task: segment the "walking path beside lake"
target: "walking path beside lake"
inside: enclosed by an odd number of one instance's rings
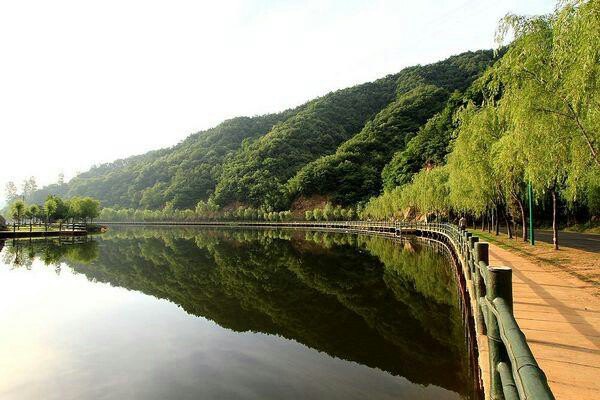
[[[549,384],[557,399],[600,399],[600,298],[597,293],[597,285],[583,280],[557,266],[543,265],[490,243],[489,250],[490,265],[503,265],[513,268],[513,286],[514,314],[536,359],[548,378]],[[482,365],[483,374],[488,374],[488,365]]]

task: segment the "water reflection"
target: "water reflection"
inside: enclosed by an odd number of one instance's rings
[[[8,242],[2,253],[4,263],[14,268],[30,268],[36,258],[60,272],[61,261],[90,281],[128,289],[175,303],[191,315],[205,318],[232,332],[250,332],[273,335],[292,340],[323,353],[318,357],[333,357],[384,372],[391,377],[404,377],[417,386],[409,388],[406,383],[392,389],[382,384],[380,380],[352,377],[358,372],[346,373],[343,391],[323,374],[320,388],[330,385],[330,391],[314,391],[314,398],[326,398],[336,393],[345,393],[344,397],[365,398],[353,383],[364,379],[370,398],[414,396],[417,389],[421,398],[449,397],[430,384],[469,398],[471,383],[464,331],[453,272],[445,255],[417,242],[393,243],[386,238],[314,232],[247,230],[207,230],[176,228],[114,228],[109,233],[78,243],[62,242],[54,240]],[[272,398],[294,398],[286,387],[276,390],[281,383],[275,368],[272,379],[260,384]],[[225,395],[216,378],[205,384],[211,387],[211,397],[242,398],[262,398],[247,392]],[[281,342],[265,348],[273,359],[284,353]],[[238,335],[231,346],[239,350],[244,337]],[[176,393],[183,394],[198,394],[197,388],[183,393],[179,387]],[[257,369],[273,367],[276,363],[272,362]],[[185,349],[187,342],[177,344]],[[303,398],[311,397],[308,390]]]
[[[45,265],[54,266],[60,271],[60,263],[65,261],[76,263],[89,263],[98,257],[98,243],[91,237],[73,237],[69,238],[51,238],[24,240],[8,240],[8,243],[0,240],[0,252],[7,243],[6,250],[2,252],[2,262],[13,267],[22,267],[30,269],[36,258],[42,261]]]

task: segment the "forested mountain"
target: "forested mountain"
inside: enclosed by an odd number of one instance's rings
[[[391,160],[382,171],[382,177],[384,189],[390,189],[410,182],[414,174],[420,171],[422,167],[430,167],[444,164],[451,137],[448,133],[453,131],[453,115],[464,102],[464,97],[456,91],[446,103],[444,109],[438,113],[421,126],[416,134],[403,149],[396,152]]]
[[[393,99],[397,80],[397,76],[389,76],[380,80],[336,92],[311,102],[307,108],[278,126],[247,148],[243,149],[225,163],[223,175],[216,189],[215,200],[222,205],[234,202],[248,203],[255,206],[263,204],[277,208],[285,208],[287,201],[284,184],[297,171],[305,165],[321,156],[333,153],[339,145],[359,132],[367,121],[389,103]]]
[[[428,162],[437,162],[445,156],[449,137],[449,129],[436,129],[441,124],[450,123],[452,112],[461,102],[462,94],[471,84],[495,59],[493,52],[489,50],[464,53],[431,65],[410,67],[376,81],[333,92],[293,109],[275,114],[227,120],[214,128],[194,134],[175,146],[97,166],[77,176],[65,185],[44,188],[37,193],[38,197],[57,190],[68,196],[94,196],[106,207],[156,209],[168,206],[177,209],[193,208],[200,199],[224,207],[244,205],[278,210],[288,209],[295,199],[318,196],[343,205],[365,200],[381,191],[383,180],[387,183],[398,177],[381,179],[384,167],[392,160],[386,171],[406,170],[411,173],[417,172]],[[417,142],[424,137],[431,154],[422,151]],[[412,157],[407,151],[417,152]]]
[[[381,171],[397,149],[402,149],[410,138],[427,119],[443,108],[450,93],[455,90],[464,90],[493,61],[493,54],[490,50],[473,53],[466,53],[435,64],[408,68],[395,75],[373,83],[389,90],[392,82],[395,90],[394,97],[390,99],[379,94],[378,100],[369,111],[376,111],[382,100],[388,100],[387,105],[365,123],[340,128],[343,133],[330,142],[333,146],[321,145],[323,136],[328,139],[335,126],[328,126],[328,132],[313,128],[314,114],[294,131],[285,136],[273,131],[266,135],[249,151],[240,153],[225,166],[225,174],[217,187],[216,200],[220,205],[235,201],[256,206],[264,205],[285,209],[293,199],[300,195],[308,196],[317,194],[329,197],[335,202],[344,205],[367,199],[381,190]],[[353,94],[341,90],[339,94],[352,104],[329,115],[329,121],[333,123],[348,114],[353,116],[356,123],[367,113],[357,109]],[[349,90],[364,92],[367,86],[363,85]],[[312,146],[316,137],[320,146]],[[229,196],[221,196],[225,190]],[[337,143],[337,138],[346,140]]]
[[[216,127],[190,136],[173,148],[160,150],[102,165],[79,175],[70,182],[69,195],[86,194],[100,199],[103,204],[123,207],[146,208],[160,208],[170,201],[176,209],[194,207],[198,199],[206,199],[212,192],[220,175],[223,160],[234,151],[240,149],[245,141],[250,141],[268,132],[276,124],[290,118],[303,108],[302,106],[294,110],[288,110],[281,113],[252,117],[240,117],[227,120]]]

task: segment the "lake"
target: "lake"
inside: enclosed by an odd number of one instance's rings
[[[415,399],[474,399],[470,360],[455,274],[448,254],[423,241],[394,239],[373,236],[289,230],[113,227],[105,234],[82,239],[80,243],[56,239],[4,242],[0,256],[0,399]]]

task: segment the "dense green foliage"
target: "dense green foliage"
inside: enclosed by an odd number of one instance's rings
[[[159,221],[182,222],[207,221],[258,221],[277,222],[288,221],[293,219],[291,211],[267,211],[250,207],[245,207],[241,206],[234,210],[230,211],[225,211],[205,205],[206,203],[200,202],[195,210],[179,210],[168,207],[159,210],[123,209],[103,208],[100,216],[100,220],[108,222],[155,222]]]
[[[223,175],[217,186],[215,193],[215,201],[222,205],[237,202],[245,203],[256,206],[263,205],[279,208],[285,207],[288,201],[284,184],[303,166],[321,156],[334,152],[339,145],[359,132],[367,121],[393,99],[396,88],[396,76],[389,76],[377,81],[338,91],[311,102],[307,108],[275,128],[259,140],[237,154],[225,164]]]
[[[328,194],[335,203],[347,205],[366,199],[379,193],[381,189],[381,173],[396,151],[402,151],[408,142],[431,117],[444,108],[452,91],[464,91],[493,61],[492,51],[483,51],[474,53],[465,53],[431,65],[413,67],[402,71],[397,78],[397,98],[366,124],[362,131],[341,145],[334,154],[320,158],[304,167],[289,183],[289,189],[293,195]],[[449,138],[448,131],[437,133],[444,145],[440,146],[432,143],[429,154],[435,158],[443,158]],[[424,160],[414,158],[403,165],[414,170],[419,170],[424,164]],[[456,102],[456,94],[452,99],[452,105]]]
[[[79,175],[70,182],[68,192],[69,196],[87,195],[100,199],[103,204],[110,206],[156,209],[170,203],[176,208],[193,208],[199,200],[206,199],[213,192],[225,158],[267,132],[276,124],[287,119],[296,113],[299,109],[286,111],[282,113],[251,117],[242,117],[228,120],[214,128],[194,134],[172,148],[160,150],[99,166]]]
[[[280,211],[267,211],[266,209],[241,206],[234,210],[222,210],[213,203],[200,201],[195,210],[179,210],[168,207],[158,210],[123,209],[103,208],[100,214],[100,220],[108,222],[155,222],[159,221],[182,222],[209,221],[254,221],[281,222],[295,220],[322,221],[345,220],[355,220],[359,215],[360,208],[356,209],[351,207],[345,208],[327,203],[323,207],[305,211],[302,215],[293,215],[290,210]]]
[[[407,219],[415,216],[399,214],[405,210],[418,210],[426,215],[433,214],[437,216],[446,213],[449,207],[449,187],[448,183],[449,175],[446,166],[434,168],[430,170],[424,170],[414,175],[410,184],[400,186],[385,192],[381,195],[372,199],[367,204],[363,213],[363,217],[374,218],[378,220],[390,218]]]
[[[34,224],[40,225],[56,221],[64,222],[69,220],[73,222],[77,220],[87,222],[91,222],[101,214],[101,207],[99,201],[90,197],[73,197],[66,200],[56,195],[49,195],[42,204],[26,204],[26,202],[20,199],[14,200],[9,206],[9,215],[16,225],[21,225],[26,219],[31,227]]]
[[[405,149],[398,151],[382,171],[382,176],[384,189],[392,189],[410,182],[413,175],[417,173],[424,167],[431,167],[445,164],[451,138],[450,134],[453,130],[454,126],[453,120],[454,114],[463,101],[462,96],[456,91],[446,104],[443,110],[431,118],[421,127],[416,135],[408,143]]]
[[[362,131],[341,145],[334,154],[320,158],[304,167],[289,183],[290,193],[308,196],[315,194],[330,194],[333,201],[342,204],[352,204],[378,193],[381,185],[380,180],[381,170],[395,149],[403,147],[410,134],[426,121],[429,116],[443,105],[446,95],[444,91],[434,86],[429,85],[418,87],[403,95],[380,112],[373,120],[368,122]]]

